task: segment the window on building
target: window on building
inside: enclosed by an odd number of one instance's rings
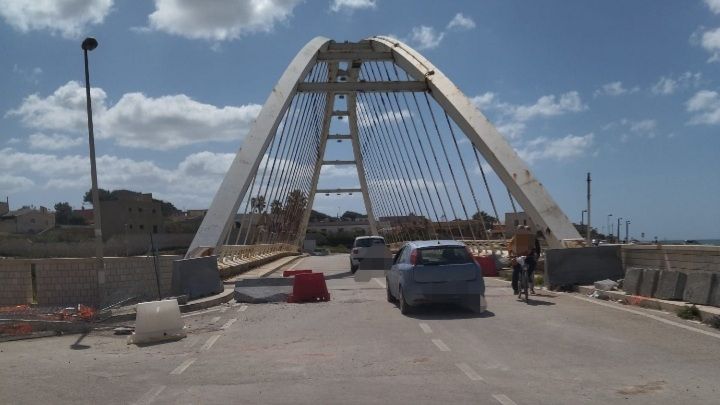
[[[157,225],[153,225],[153,233],[158,233],[158,227]]]
[[[156,213],[156,209],[154,207],[152,210],[153,215],[154,214]]]
[[[519,220],[515,219],[517,220],[514,220],[514,225],[517,226],[519,225]]]
[[[128,212],[132,212],[132,207],[129,207],[128,210]]]
[[[128,227],[129,229],[133,229],[133,225],[131,224],[129,224]]]
[[[527,220],[524,219],[523,221],[523,225],[527,225]]]
[[[34,224],[36,221],[33,217],[30,221],[30,222]]]
[[[144,225],[140,224],[142,225],[139,225],[139,229],[142,230],[144,230]]]
[[[143,210],[143,209],[139,207],[138,210],[138,212],[142,212]]]

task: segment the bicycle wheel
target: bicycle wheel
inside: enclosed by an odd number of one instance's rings
[[[528,275],[526,271],[521,272],[521,280],[522,286],[521,291],[521,295],[524,295],[524,298],[526,302],[528,301],[529,289],[529,284]]]

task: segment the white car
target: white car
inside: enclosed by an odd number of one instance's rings
[[[375,247],[381,246],[385,249],[385,239],[380,236],[362,236],[355,239],[350,255],[351,272],[354,273],[358,270],[360,263],[363,259],[368,258],[368,253]]]

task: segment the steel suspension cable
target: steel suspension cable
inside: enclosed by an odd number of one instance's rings
[[[496,220],[499,222],[500,220],[496,206],[494,200],[494,198],[491,191],[485,174],[485,171],[479,158],[479,155],[476,147],[473,144],[473,149],[474,153],[484,184],[487,191],[488,195]],[[504,231],[503,233],[503,239],[504,237]]]

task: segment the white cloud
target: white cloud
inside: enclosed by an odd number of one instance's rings
[[[16,109],[9,111],[5,116],[19,116],[25,125],[32,128],[65,131],[78,131],[87,127],[86,97],[84,88],[77,82],[71,81],[57,89],[50,95],[44,98],[37,94],[33,94],[25,98],[20,106]],[[105,110],[106,93],[101,88],[91,88],[91,96],[93,103],[93,112],[98,115],[102,115]]]
[[[155,11],[149,15],[150,27],[155,30],[192,39],[202,39],[220,41],[237,39],[244,35],[259,32],[270,32],[276,24],[287,20],[292,14],[294,8],[300,0],[217,0],[212,2],[175,0],[155,0]]]
[[[688,112],[695,113],[690,119],[689,124],[700,124],[713,125],[720,124],[720,96],[716,91],[701,90],[686,102],[686,108]]]
[[[527,162],[532,163],[539,160],[546,159],[561,161],[579,157],[585,154],[593,144],[594,135],[591,133],[581,136],[568,135],[562,138],[551,139],[544,137],[540,137],[530,141],[524,145],[524,147],[518,150],[518,154]]]
[[[125,93],[116,104],[111,106],[106,105],[107,94],[101,88],[91,88],[93,102],[94,122],[98,138],[111,138],[120,146],[156,149],[161,150],[210,141],[241,141],[261,109],[260,105],[250,104],[238,107],[231,106],[219,107],[198,102],[182,94],[152,98],[139,93]],[[84,88],[77,82],[71,81],[57,89],[52,95],[43,98],[36,94],[27,97],[19,107],[8,112],[7,116],[18,116],[27,127],[73,134],[86,131],[87,125]]]
[[[20,176],[15,176],[4,173],[0,173],[0,189],[3,193],[7,194],[11,194],[27,190],[32,188],[35,183],[30,179],[26,177]]]
[[[35,30],[47,30],[54,34],[58,33],[67,38],[78,38],[88,30],[88,26],[102,23],[111,10],[114,0],[0,0],[0,16],[13,28],[24,33]]]
[[[624,88],[621,81],[617,81],[615,82],[607,83],[600,88],[594,92],[595,97],[600,96],[617,96],[622,95],[628,93],[634,93],[640,90],[637,86],[631,89]]]
[[[698,72],[694,73],[688,71],[675,78],[668,76],[662,76],[655,85],[652,86],[651,91],[657,95],[670,95],[676,92],[677,90],[686,89],[693,87],[695,88],[699,86],[702,80],[702,74]]]
[[[462,13],[457,13],[449,23],[448,22],[447,29],[467,30],[475,28],[476,26],[475,22],[469,17],[464,16]]]
[[[330,6],[330,10],[334,12],[346,11],[351,12],[355,10],[362,9],[372,9],[376,8],[377,4],[376,0],[333,0]]]
[[[572,91],[561,95],[558,97],[554,95],[548,95],[540,97],[537,102],[531,105],[508,106],[504,106],[505,109],[509,110],[516,120],[521,121],[526,121],[538,117],[547,117],[561,115],[570,112],[579,112],[587,109],[587,106],[583,104],[578,92]]]
[[[715,62],[720,60],[720,27],[715,29],[703,32],[700,41],[701,46],[707,51],[712,55],[708,60],[708,62]]]
[[[422,25],[418,27],[413,27],[410,36],[410,42],[414,44],[419,50],[433,49],[439,46],[445,35],[445,32],[438,32],[432,27]]]
[[[503,135],[512,140],[517,139],[524,133],[527,127],[526,123],[514,121],[514,122],[499,123],[496,127],[499,132]]]
[[[718,14],[720,13],[720,0],[704,0],[705,3],[710,9],[713,13]]]
[[[34,149],[53,150],[59,150],[71,148],[83,144],[83,138],[79,137],[75,138],[66,135],[58,134],[47,135],[42,133],[33,133],[28,138],[28,143],[30,147]]]
[[[201,142],[214,141],[242,140],[261,109],[259,105],[252,104],[239,107],[226,106],[221,108],[195,101],[185,95],[164,96],[157,98],[147,97],[141,93],[127,93],[101,117],[102,137],[114,139],[119,145],[133,147],[144,147],[154,149],[172,148]]]
[[[39,84],[40,80],[40,76],[42,75],[43,71],[40,67],[36,67],[31,69],[20,68],[17,64],[13,64],[13,72],[19,76],[24,80],[35,85]]]
[[[495,100],[495,94],[491,92],[486,92],[486,93],[470,98],[470,101],[474,104],[477,109],[483,110],[491,106]]]
[[[644,119],[646,120],[634,121],[628,121],[627,124],[631,132],[642,134],[651,134],[655,130],[657,126],[657,121],[650,119]]]

